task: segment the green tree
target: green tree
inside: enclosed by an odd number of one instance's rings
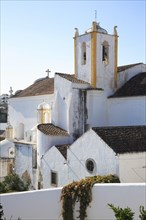
[[[10,174],[4,178],[4,181],[0,183],[0,193],[16,192],[21,191],[27,191],[29,187],[29,184],[23,181],[18,175],[14,173],[15,174]]]

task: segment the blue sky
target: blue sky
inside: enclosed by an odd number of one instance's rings
[[[107,1],[59,1],[19,0],[15,1],[11,0],[1,0],[1,61],[1,94],[8,93],[11,85],[15,93],[18,89],[23,89],[32,84],[36,79],[47,76],[45,71],[50,68],[52,77],[55,72],[74,73],[73,46],[74,27],[78,27],[80,35],[91,26],[92,22],[95,19],[95,9],[97,12],[97,20],[103,28],[112,34],[114,25],[118,26],[119,43],[118,54],[118,65],[123,65],[140,62],[145,63],[145,59],[146,25],[145,21],[146,17],[146,2],[145,0]]]

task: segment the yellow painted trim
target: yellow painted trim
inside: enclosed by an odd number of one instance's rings
[[[6,128],[6,138],[11,139],[13,139],[13,128]]]
[[[91,34],[91,83],[92,87],[96,88],[96,38],[97,34],[96,31],[93,31]]]
[[[74,37],[74,73],[76,78],[77,76],[77,51],[76,47],[77,43],[76,41],[76,37]]]

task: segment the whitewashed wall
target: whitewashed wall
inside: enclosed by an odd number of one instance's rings
[[[87,115],[88,113],[87,123],[89,126],[90,127],[94,127],[107,126],[107,99],[105,95],[104,91],[93,90],[89,90],[87,93]]]
[[[146,96],[142,96],[140,97],[136,96],[138,97],[132,97],[114,98],[109,98],[108,101],[108,118],[109,122],[108,126],[116,126],[139,125],[146,125]]]
[[[40,159],[52,146],[62,144],[70,144],[72,142],[72,138],[69,136],[56,136],[46,135],[42,133],[42,132],[38,130],[37,133],[37,144],[38,150],[37,148],[38,152],[38,162],[40,165]]]
[[[6,219],[8,219],[12,216],[11,220],[16,220],[19,216],[23,220],[29,219],[42,220],[62,219],[61,212],[61,204],[60,200],[61,192],[61,188],[56,189],[51,189],[36,191],[24,192],[20,193],[4,194],[1,195],[1,203],[3,207]],[[91,207],[87,211],[87,216],[88,214],[87,220],[100,220],[115,219],[113,211],[106,205],[109,203],[111,203],[122,208],[130,207],[135,214],[134,220],[137,220],[139,215],[139,206],[142,205],[146,208],[145,192],[146,184],[96,184],[93,188],[93,199],[91,203]]]
[[[115,153],[110,147],[109,149],[108,145],[91,129],[87,132],[70,146],[67,153],[68,153],[68,158],[67,162],[68,170],[68,174],[69,182],[75,181],[79,180],[88,176],[113,174],[118,175],[119,175],[118,159],[115,155]],[[87,171],[86,166],[86,160],[89,159],[93,159],[95,162],[95,168],[93,173],[92,174]]]
[[[68,110],[69,106],[68,97],[72,95],[72,83],[68,81],[56,74],[55,77],[55,86],[54,84],[55,90],[55,102],[53,108],[53,115],[52,119],[55,125],[56,125],[68,131],[68,127],[69,121],[67,117]]]
[[[114,41],[115,43],[113,35],[105,34],[99,34],[98,32],[97,37],[97,56],[96,61],[97,65],[96,76],[96,87],[98,88],[102,88],[106,91],[105,92],[107,95],[108,96],[112,94],[113,94],[114,90],[114,46],[115,48]],[[104,41],[108,42],[109,48],[109,60],[108,64],[104,64],[102,60],[102,46],[104,42]]]
[[[120,154],[119,157],[119,168],[120,178],[121,182],[129,183],[131,182],[140,183],[145,182],[146,184],[146,152],[140,152],[138,153],[134,153]]]
[[[63,186],[64,185],[68,183],[69,183],[68,174],[68,166],[66,165],[66,161],[62,154],[59,151],[54,145],[43,157],[41,160],[41,170],[43,178],[43,187],[44,189],[53,187],[55,187],[51,185],[51,171],[53,171],[57,173],[57,187]]]
[[[17,98],[13,98],[9,99],[9,109],[8,107],[9,114],[9,118],[10,122],[14,129],[14,137],[20,139],[19,132],[20,134],[19,126],[21,122],[24,126],[24,139],[28,140],[27,139],[27,135],[26,133],[30,131],[37,123],[37,108],[39,104],[43,102],[43,100],[45,101],[52,106],[53,104],[54,95],[43,95],[39,96],[23,97]]]
[[[77,48],[76,52],[77,51],[76,55],[77,59],[76,58],[77,62],[77,66],[76,73],[78,79],[81,79],[87,82],[91,83],[91,34],[89,33],[87,34],[82,35],[77,38]],[[81,48],[83,42],[86,42],[86,64],[84,65],[82,65],[82,61]]]
[[[118,157],[116,157],[112,149],[107,146],[95,133],[94,131],[90,130],[72,144],[67,150],[67,161],[55,146],[51,147],[45,155],[41,159],[41,172],[43,176],[43,188],[51,187],[50,182],[50,174],[51,170],[57,172],[58,178],[58,182],[57,186],[60,187],[69,183],[73,181],[77,181],[88,176],[101,175],[114,174],[119,176]],[[93,159],[95,162],[95,169],[92,174],[87,171],[85,163],[87,159]]]
[[[23,174],[27,171],[27,172],[31,179],[31,183],[33,184],[33,176],[32,161],[34,158],[32,156],[32,145],[28,144],[20,143],[15,143],[15,172],[16,173],[17,173],[21,178]]]
[[[56,74],[55,77],[55,100],[53,108],[53,115],[52,119],[55,125],[56,125],[66,130],[71,134],[76,133],[80,134],[81,128],[79,127],[83,126],[82,120],[80,120],[84,117],[82,117],[83,111],[81,111],[82,105],[81,98],[80,89],[85,89],[90,87],[90,85],[88,84],[71,83],[71,82]]]

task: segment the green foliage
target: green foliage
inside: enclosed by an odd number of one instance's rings
[[[15,174],[11,174],[5,177],[3,182],[0,183],[0,193],[18,192],[19,191],[27,191],[30,183],[25,182],[22,180],[20,178],[17,174],[13,173]]]
[[[115,214],[116,220],[133,220],[134,216],[134,211],[133,213],[129,207],[123,209],[119,207],[116,207],[112,204],[108,204],[109,207],[113,210]]]
[[[139,210],[140,212],[139,218],[142,220],[146,220],[146,210],[144,210],[144,206],[140,206]]]
[[[87,211],[86,213],[87,208],[92,200],[92,188],[95,183],[119,183],[119,179],[116,176],[112,175],[108,175],[106,176],[99,176],[89,177],[85,179],[80,180],[67,185],[68,186],[63,187],[61,195],[62,207],[62,212],[63,220],[74,220],[74,210],[76,202],[79,202],[79,214],[78,218],[81,220],[84,220],[87,215]]]

